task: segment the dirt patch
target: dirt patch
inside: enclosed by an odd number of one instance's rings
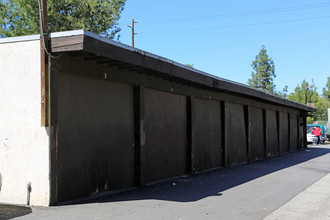
[[[13,218],[26,215],[32,213],[32,209],[29,207],[20,206],[8,205],[0,204],[0,220],[4,220]]]

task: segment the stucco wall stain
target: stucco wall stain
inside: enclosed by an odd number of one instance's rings
[[[8,142],[8,138],[4,138],[1,142],[1,148],[2,148],[7,152],[9,148]],[[5,157],[8,157],[7,153],[6,152]]]

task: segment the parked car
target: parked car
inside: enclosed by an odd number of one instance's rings
[[[307,124],[307,140],[308,144],[315,143],[317,141],[317,137],[315,135],[311,134],[312,131],[314,127],[320,127],[321,129],[321,133],[320,142],[324,144],[325,141],[329,140],[328,136],[327,138],[327,131],[325,126],[324,125],[316,124]]]
[[[307,143],[310,144],[316,143],[317,139],[318,138],[314,135],[310,133],[307,133]]]

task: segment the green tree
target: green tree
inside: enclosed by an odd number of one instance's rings
[[[115,36],[120,30],[117,22],[124,7],[126,0],[83,0],[79,1],[69,0],[47,0],[48,12],[48,28],[49,32],[64,31],[69,30],[84,29],[109,38],[114,38]],[[39,11],[38,0],[0,0],[0,37],[10,37],[24,35],[35,34],[39,34]]]
[[[315,107],[318,109],[316,113],[314,115],[314,119],[318,121],[326,121],[328,120],[327,109],[330,108],[330,101],[325,97],[324,96],[322,97],[319,96],[317,102],[315,103]]]
[[[287,98],[288,96],[287,92],[288,94],[288,86],[287,85],[281,90],[283,91],[275,91],[275,93],[278,97],[279,96],[283,98]]]
[[[323,95],[329,102],[330,100],[330,77],[328,77],[327,80],[328,80],[325,88],[323,88]]]
[[[303,80],[303,82],[295,88],[293,93],[291,93],[288,95],[288,99],[305,104],[306,103],[316,103],[318,99],[317,87],[315,85],[313,81],[311,84],[305,80]],[[307,101],[305,98],[307,94]]]
[[[275,67],[274,63],[272,59],[268,57],[267,52],[267,51],[263,45],[259,53],[255,58],[251,65],[254,71],[252,71],[251,77],[248,81],[248,84],[253,87],[262,89],[265,91],[269,92],[274,93],[275,87],[273,81],[276,76],[275,73]]]
[[[330,102],[325,96],[321,97],[317,92],[317,88],[313,81],[311,84],[304,80],[303,81],[303,82],[295,88],[294,92],[289,94],[288,98],[291,100],[299,102],[304,104],[307,103],[314,103],[314,105],[317,109],[317,112],[313,113],[311,113],[312,117],[307,117],[307,122],[311,124],[315,121],[323,121],[327,120],[327,108],[330,108]],[[323,88],[323,92],[325,91]],[[305,99],[307,96],[307,100]]]

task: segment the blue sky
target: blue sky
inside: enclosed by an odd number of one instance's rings
[[[193,0],[168,0],[164,1],[144,0],[127,0],[118,25],[122,27],[120,41],[125,44],[131,45],[131,29],[126,25],[131,23],[131,18],[140,23],[135,23],[135,47],[167,58],[183,64],[193,64],[196,69],[224,78],[246,84],[251,75],[252,69],[251,64],[261,47],[265,45],[268,55],[274,60],[276,77],[274,81],[277,89],[281,90],[287,84],[290,92],[305,79],[310,82],[314,81],[320,94],[330,74],[330,1],[323,0],[280,0],[274,1],[248,0],[234,0],[230,1],[216,0],[199,1]]]

